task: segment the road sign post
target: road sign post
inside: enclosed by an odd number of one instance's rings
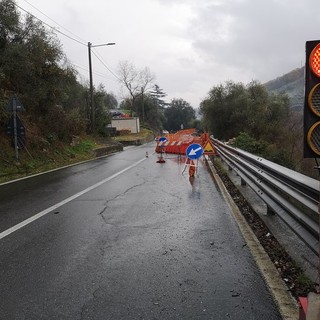
[[[183,174],[187,166],[194,166],[195,170],[194,174],[195,173],[197,172],[198,165],[198,159],[202,156],[204,151],[201,145],[196,143],[188,146],[187,150],[186,148],[186,153],[187,159],[185,163],[185,166],[182,172],[182,174]],[[195,165],[194,160],[197,160],[196,164]]]
[[[13,113],[12,120],[12,126],[11,133],[13,128],[13,136],[15,152],[16,160],[19,161],[19,155],[18,151],[19,147],[18,140],[18,130],[24,134],[24,128],[20,120],[17,116],[17,112],[24,111],[26,111],[25,110],[21,103],[15,95],[13,95],[10,99],[8,104],[7,111],[8,111]],[[24,141],[23,137],[20,139]],[[18,122],[19,124],[19,129],[18,126]]]
[[[161,137],[160,139],[159,137],[158,144],[160,147],[160,157],[157,162],[158,163],[165,163],[165,160],[163,158],[163,149],[165,146],[163,145],[167,142],[167,138],[163,137]]]
[[[17,162],[19,160],[18,145],[17,125],[17,108],[16,99],[14,99],[13,102],[13,120],[14,138],[14,143],[16,158]]]

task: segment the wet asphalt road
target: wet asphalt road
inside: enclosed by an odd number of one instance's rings
[[[245,320],[282,319],[232,216],[202,162],[199,163],[199,176],[191,183],[187,174],[181,175],[184,164],[173,155],[163,164],[156,163],[156,155],[152,155],[154,143],[135,148],[131,148],[112,156],[0,187],[0,319],[230,319]],[[41,212],[41,217],[16,230],[14,226]],[[12,233],[7,235],[5,231],[12,227]],[[147,150],[150,158],[144,158]]]

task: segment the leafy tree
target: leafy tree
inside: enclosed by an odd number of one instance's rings
[[[191,127],[192,121],[196,118],[195,114],[195,110],[193,109],[189,103],[182,99],[173,99],[168,107],[164,110],[165,122],[165,129],[172,131],[179,131],[182,127],[185,129]]]
[[[107,93],[107,91],[104,97],[104,101],[105,105],[108,109],[116,109],[118,107],[118,103],[117,99],[113,93]]]
[[[77,81],[77,73],[66,59],[57,37],[32,16],[28,15],[21,17],[16,8],[14,0],[0,0],[0,101],[6,103],[13,93],[17,94],[27,110],[28,122],[36,124],[45,135],[50,131],[48,125],[51,121],[57,122],[53,115],[57,114],[64,118],[64,113],[69,112],[74,116],[70,117],[66,114],[66,119],[80,116],[85,123],[87,107],[87,88]],[[0,113],[0,122],[5,122],[5,115]],[[61,127],[65,121],[60,120]],[[66,123],[67,128],[73,126]],[[63,137],[61,133],[56,136]]]
[[[95,123],[95,131],[103,135],[106,133],[106,129],[107,125],[111,123],[111,115],[109,111],[109,107],[107,103],[110,102],[105,98],[109,96],[108,95],[103,86],[104,85],[100,85],[97,91],[94,91],[95,111],[96,118]]]
[[[242,132],[246,132],[251,136],[257,139],[266,139],[271,140],[281,132],[281,128],[287,120],[289,115],[289,100],[287,96],[283,94],[268,94],[264,86],[255,81],[251,82],[246,86],[241,83],[236,83],[229,81],[224,85],[220,85],[212,88],[209,93],[209,97],[205,99],[201,102],[200,109],[205,124],[217,138],[227,140],[237,136]]]
[[[200,105],[200,111],[203,116],[204,127],[208,128],[218,139],[228,139],[234,137],[240,132],[243,125],[246,120],[246,113],[247,99],[248,99],[244,85],[240,83],[237,84],[233,82],[229,81],[224,86],[221,84],[211,89],[209,93],[209,97],[202,101]]]
[[[200,109],[204,123],[217,138],[223,140],[227,140],[235,137],[237,146],[253,153],[258,154],[288,167],[293,167],[296,161],[295,155],[297,149],[295,128],[291,126],[292,116],[290,112],[288,96],[282,93],[268,93],[264,86],[254,80],[246,86],[240,83],[235,83],[230,81],[222,85],[216,86],[211,89],[208,97],[201,102]]]
[[[78,109],[81,115],[85,119],[90,119],[88,114],[89,110],[88,103],[88,87],[82,84],[77,81],[77,73],[72,67],[68,67],[65,71],[65,76],[61,78],[60,84],[63,88],[59,97],[57,100],[67,111],[75,109]]]
[[[51,34],[47,32],[40,22],[36,21],[33,17],[27,16],[24,24],[19,28],[15,29],[16,33],[13,37],[13,41],[7,41],[6,46],[1,49],[1,55],[0,66],[5,76],[5,86],[7,91],[18,93],[23,99],[31,112],[45,114],[49,108],[57,103],[57,98],[61,97],[61,92],[63,91],[62,80],[70,70],[65,70],[60,67],[60,62],[63,57],[63,53],[57,39]]]
[[[1,20],[0,29],[0,49],[1,49],[5,48],[7,44],[15,40],[16,36],[20,32],[20,28],[19,24],[20,16],[16,9],[15,4],[12,0],[1,0],[0,3],[0,22]]]

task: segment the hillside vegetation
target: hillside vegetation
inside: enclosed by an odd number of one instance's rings
[[[304,96],[304,85],[305,81],[304,80],[305,69],[304,67],[298,68],[284,75],[279,77],[264,84],[267,90],[271,92],[278,93],[284,92],[289,96],[290,100],[290,107],[295,111],[301,112],[303,110]]]
[[[292,99],[284,89],[292,88],[291,93],[296,91],[294,83],[299,83],[301,76],[301,70],[297,70],[269,82],[267,85],[263,85],[256,81],[253,81],[247,85],[230,81],[213,87],[210,91],[207,98],[202,101],[200,108],[205,125],[213,134],[217,138],[224,141],[232,140],[233,145],[239,148],[243,149],[279,164],[311,176],[316,177],[317,173],[313,168],[312,160],[303,158],[303,119],[300,104],[298,108],[292,108]]]

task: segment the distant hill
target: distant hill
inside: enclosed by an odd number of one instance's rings
[[[282,76],[268,82],[264,84],[268,91],[278,93],[283,92],[287,93],[290,98],[292,108],[297,111],[301,111],[303,109],[304,95],[304,73],[305,68],[303,66],[302,68],[298,68]]]

